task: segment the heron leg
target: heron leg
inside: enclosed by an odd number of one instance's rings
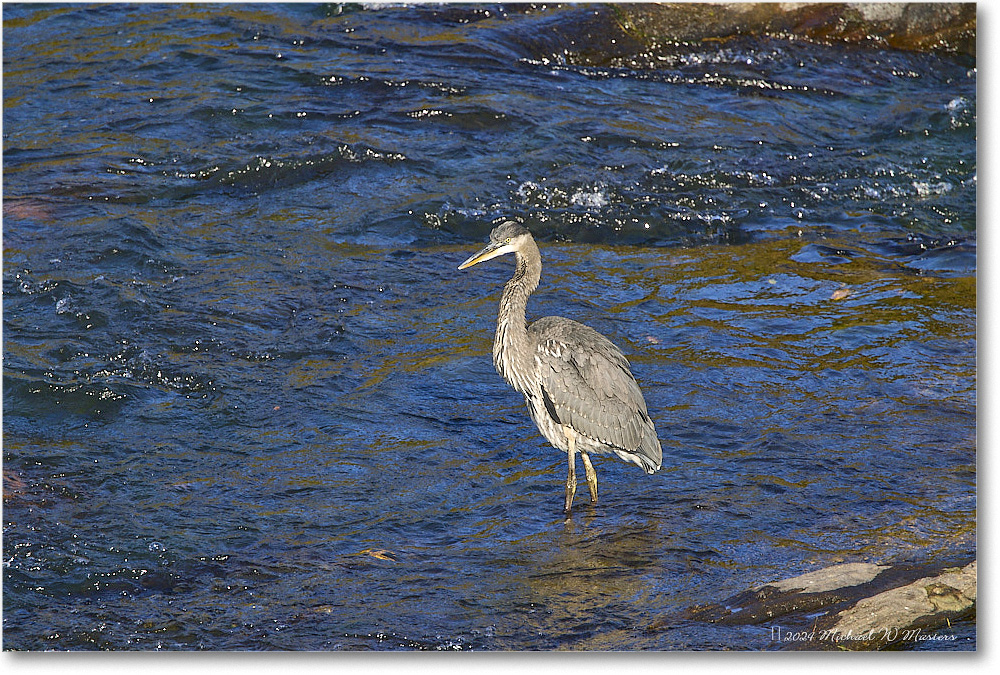
[[[580,452],[585,469],[586,478],[591,496],[591,503],[596,504],[598,500],[597,479],[596,472],[587,453],[582,451]]]
[[[576,436],[573,431],[564,427],[564,431],[568,441],[568,447],[567,451],[568,459],[568,472],[566,486],[565,512],[568,518],[571,511],[577,483],[575,469]]]

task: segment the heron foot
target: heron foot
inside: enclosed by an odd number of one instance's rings
[[[563,430],[568,440],[568,447],[567,451],[568,461],[568,471],[566,485],[566,497],[564,510],[568,519],[571,512],[572,506],[577,484],[575,469],[576,437],[575,433],[568,427],[563,426]]]
[[[596,504],[598,501],[597,479],[596,472],[587,453],[581,452],[587,481],[590,493],[590,500],[591,504]]]
[[[567,516],[571,513],[576,487],[576,483],[575,472],[571,472],[567,479],[566,488],[565,503],[564,510]]]

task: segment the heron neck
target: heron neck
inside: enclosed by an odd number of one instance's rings
[[[493,350],[494,363],[498,372],[512,387],[523,393],[528,390],[527,378],[533,366],[533,351],[527,334],[526,307],[528,298],[538,285],[541,269],[541,262],[537,247],[531,241],[529,250],[515,253],[516,262],[514,275],[505,285],[501,298],[496,332]]]

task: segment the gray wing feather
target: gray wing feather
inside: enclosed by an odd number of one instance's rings
[[[592,328],[562,317],[547,317],[534,323],[528,330],[534,335],[541,387],[559,422],[572,427],[575,431],[604,444],[624,458],[635,462],[650,472],[660,467],[662,452],[641,391],[632,374],[627,359],[613,343]]]

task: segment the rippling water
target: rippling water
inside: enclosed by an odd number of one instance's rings
[[[588,7],[4,5],[4,170],[4,649],[773,649],[768,629],[678,622],[657,633],[644,630],[652,621],[752,586],[842,561],[904,562],[959,558],[976,552],[976,69],[959,58],[819,45],[777,38],[741,39],[595,62],[576,58],[559,38],[598,11]],[[519,399],[494,373],[489,355],[498,291],[511,269],[504,261],[458,273],[457,264],[480,246],[494,218],[520,217],[542,241],[543,279],[528,312],[569,316],[611,335],[632,360],[663,443],[663,470],[650,477],[616,460],[598,461],[603,501],[594,509],[581,501],[571,524],[560,515],[565,460],[538,436]],[[954,649],[975,647],[975,625],[956,625]]]

